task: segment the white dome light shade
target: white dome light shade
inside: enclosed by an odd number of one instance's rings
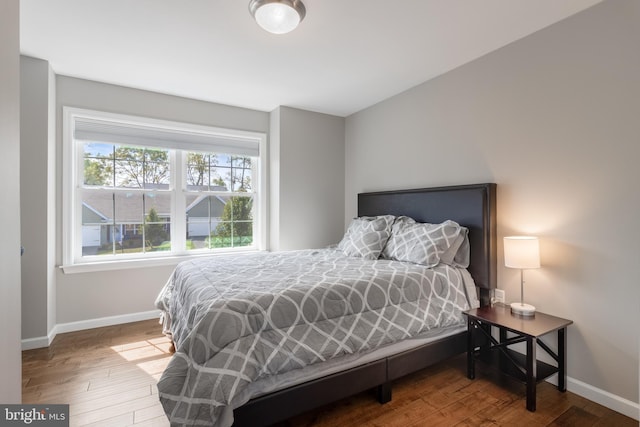
[[[257,23],[265,30],[274,34],[285,34],[295,29],[305,16],[306,11],[304,6],[301,1],[295,0],[252,0],[248,6]]]

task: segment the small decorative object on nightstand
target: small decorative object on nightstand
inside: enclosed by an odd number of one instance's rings
[[[525,304],[523,300],[524,276],[524,269],[540,268],[539,245],[537,237],[523,236],[512,236],[510,237],[504,237],[504,250],[505,266],[511,268],[516,268],[520,269],[521,275],[521,293],[520,302],[515,302],[511,304],[511,312],[524,316],[531,316],[535,315],[535,307],[529,304]]]

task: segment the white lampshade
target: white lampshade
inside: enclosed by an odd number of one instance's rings
[[[504,237],[504,252],[505,266],[510,268],[527,269],[540,268],[539,242],[537,237],[527,236],[511,236],[509,237]]]
[[[299,0],[252,0],[249,5],[249,9],[257,23],[265,30],[274,34],[285,34],[295,29],[305,16],[306,12],[304,4]]]

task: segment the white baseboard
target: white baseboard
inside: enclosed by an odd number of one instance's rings
[[[80,321],[58,324],[54,326],[47,336],[25,339],[22,340],[22,350],[28,350],[46,347],[50,345],[57,334],[77,331],[101,327],[159,318],[160,310],[153,310],[151,311],[105,317]]]
[[[573,378],[567,376],[567,390],[577,395],[634,419],[640,422],[640,404],[623,398]],[[549,378],[547,382],[557,385],[557,374]]]
[[[28,350],[47,347],[50,345],[55,337],[55,326],[47,336],[31,338],[22,340],[22,350]]]
[[[623,398],[573,378],[567,378],[567,389],[572,392],[594,402],[623,414],[640,422],[640,405],[637,403]]]

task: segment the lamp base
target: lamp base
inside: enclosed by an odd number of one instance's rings
[[[515,302],[510,305],[512,314],[515,314],[523,316],[534,316],[535,314],[535,307],[531,305],[518,302]]]

